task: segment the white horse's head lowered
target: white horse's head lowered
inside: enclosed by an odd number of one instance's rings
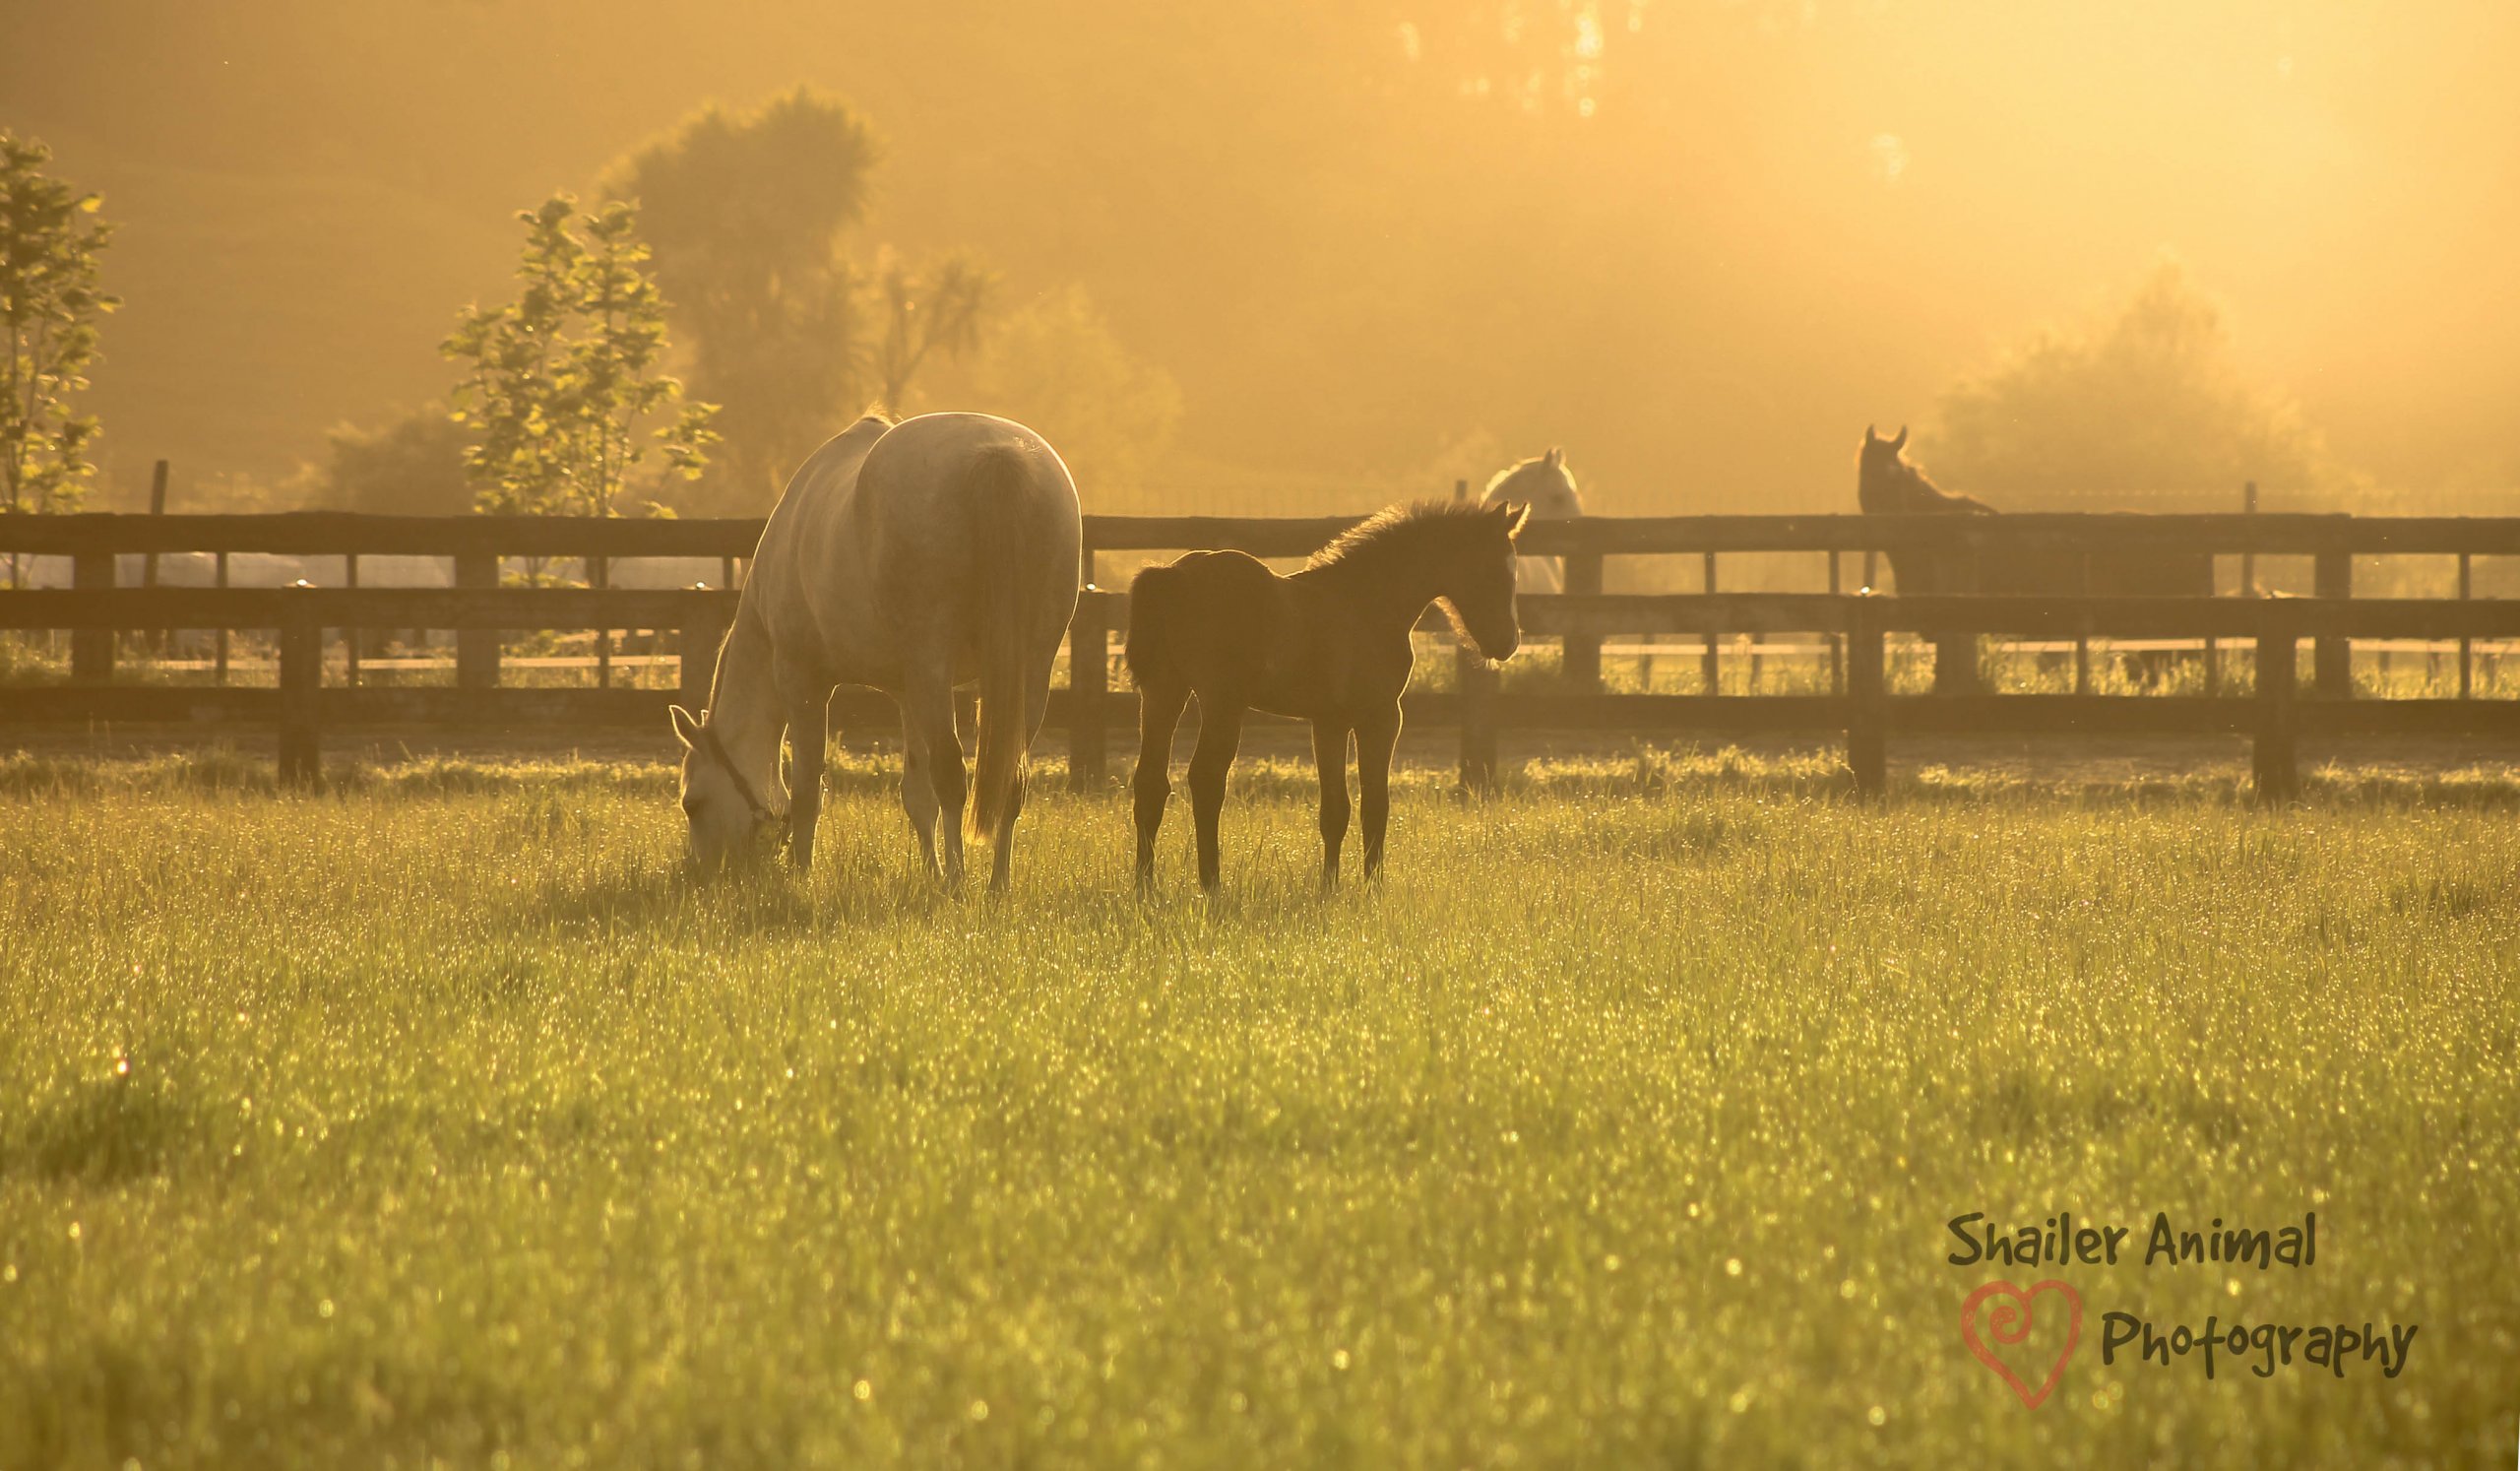
[[[688,825],[690,859],[704,872],[762,858],[785,828],[785,820],[737,770],[704,712],[699,718],[677,704],[670,711],[673,731],[684,748],[680,769],[680,804]]]
[[[1497,474],[1488,483],[1482,501],[1490,507],[1509,502],[1528,506],[1530,520],[1571,519],[1585,514],[1574,480],[1564,467],[1562,449],[1553,446],[1541,456],[1524,460]],[[1517,580],[1520,591],[1552,594],[1563,591],[1562,561],[1557,557],[1525,555],[1517,560]]]

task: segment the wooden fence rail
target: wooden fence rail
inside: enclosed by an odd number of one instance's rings
[[[1583,518],[1532,523],[1522,548],[1534,555],[1649,555],[1752,552],[1875,552],[1928,550],[2121,552],[2148,550],[2265,556],[2520,555],[2520,517],[2372,517],[2338,514],[2179,514],[2017,513],[1995,516],[1738,515]],[[0,517],[0,554],[78,556],[194,552],[521,558],[749,558],[765,524],[758,518],[657,519],[507,516],[420,517],[339,512],[292,512],[255,515],[103,514]],[[1362,517],[1277,518],[1088,515],[1084,527],[1087,547],[1101,551],[1236,548],[1261,556],[1306,556]]]
[[[2394,517],[2248,513],[2195,515],[2018,513],[1994,517],[1823,515],[1600,517],[1535,523],[1524,536],[1527,554],[1563,556],[1569,594],[1599,594],[1606,557],[1684,554],[1702,557],[1704,590],[1715,593],[1719,553],[1813,553],[1827,557],[1827,586],[1839,587],[1841,554],[1862,553],[1867,585],[1880,555],[1913,548],[1992,559],[2068,551],[2098,556],[2143,552],[2236,554],[2251,572],[2261,556],[2307,556],[2320,599],[2351,598],[2356,557],[2421,555],[2456,557],[2463,591],[2476,555],[2520,556],[2520,518]],[[293,512],[263,515],[142,515],[0,516],[0,552],[69,557],[77,588],[113,587],[117,556],[202,551],[225,559],[240,552],[346,558],[346,579],[358,581],[357,558],[389,555],[448,558],[457,588],[495,589],[505,560],[559,559],[579,563],[599,583],[612,562],[645,558],[701,558],[720,564],[720,587],[733,587],[762,531],[755,518],[408,517],[340,512]],[[1088,579],[1097,553],[1230,547],[1265,556],[1306,556],[1360,517],[1097,516],[1084,519]],[[500,683],[497,629],[481,625],[458,635],[458,685],[484,691]],[[88,630],[72,636],[72,673],[89,682],[111,677],[115,642],[108,631]],[[2314,649],[2313,669],[2320,693],[2343,698],[2352,683],[2347,639],[2329,634]],[[1587,629],[1562,634],[1563,669],[1578,688],[1598,683],[1599,639]],[[1971,642],[1946,631],[1936,676],[1948,691],[1972,688]],[[1700,657],[1711,686],[1721,658],[1710,629]],[[2089,689],[2088,650],[2077,650],[2078,688]],[[2208,652],[2209,672],[2220,674],[2217,648]],[[357,639],[344,642],[354,669]],[[598,658],[610,646],[598,629]]]
[[[1803,594],[1593,595],[1529,596],[1520,601],[1526,631],[1569,639],[1642,633],[1794,632],[1844,637],[1844,692],[1824,695],[1504,694],[1485,663],[1463,655],[1457,692],[1411,695],[1411,722],[1458,727],[1465,785],[1492,783],[1502,730],[1843,732],[1849,766],[1862,791],[1884,787],[1888,736],[1901,732],[2137,731],[2250,734],[2257,791],[2274,799],[2297,790],[2299,737],[2343,731],[2520,736],[2520,700],[2450,699],[2357,700],[2302,694],[2295,674],[2299,642],[2329,638],[2502,639],[2520,636],[2520,601],[1938,597]],[[92,683],[0,690],[1,719],[249,720],[277,726],[281,774],[293,783],[316,778],[324,726],[344,723],[535,720],[592,724],[662,723],[666,701],[705,702],[710,660],[684,660],[679,690],[325,687],[321,655],[324,628],[356,626],[472,630],[641,627],[677,630],[684,651],[714,650],[733,614],[737,595],[726,591],[589,588],[159,588],[34,590],[0,595],[0,629],[65,629],[88,634],[171,627],[274,630],[279,646],[279,687],[267,690]],[[2258,673],[2253,699],[2092,695],[1889,695],[1885,665],[1890,634],[2212,638],[2253,643]],[[1126,596],[1087,590],[1070,630],[1070,684],[1055,693],[1048,718],[1067,730],[1072,780],[1086,788],[1105,781],[1108,728],[1134,722],[1134,695],[1109,687],[1110,637],[1126,627]],[[845,724],[889,719],[889,701],[855,692],[837,702]]]

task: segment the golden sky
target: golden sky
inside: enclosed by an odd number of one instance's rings
[[[888,145],[867,244],[974,248],[1001,272],[1014,302],[1081,285],[1128,346],[1181,385],[1178,477],[1406,478],[1469,443],[1516,456],[1558,442],[1613,510],[1837,506],[1863,422],[1930,421],[1937,394],[2036,327],[2099,310],[2171,254],[2222,302],[2241,367],[2299,403],[2343,458],[2387,484],[2520,484],[2520,5],[2494,0],[1627,0],[1287,5],[1276,0],[889,6],[424,0],[389,7],[294,0],[96,0],[26,13],[0,69],[0,123],[44,138],[121,224],[108,275],[130,304],[110,325],[94,394],[116,481],[161,453],[196,475],[280,476],[340,420],[375,422],[442,392],[454,375],[434,351],[462,302],[502,294],[514,248],[508,215],[560,186],[588,190],[609,160],[713,99],[743,107],[803,81],[860,107]]]

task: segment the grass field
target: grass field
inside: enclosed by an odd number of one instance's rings
[[[659,767],[421,765],[356,774],[321,799],[273,795],[262,762],[208,756],[130,764],[0,763],[0,1467],[1164,1465],[2510,1464],[2520,1407],[2520,792],[2500,781],[2317,781],[2305,806],[2263,814],[2217,787],[2077,792],[1913,787],[1879,806],[1851,802],[1825,764],[1640,761],[1539,773],[1494,801],[1458,803],[1429,776],[1401,791],[1386,882],[1318,898],[1308,780],[1259,769],[1228,810],[1225,899],[1193,898],[1177,812],[1162,898],[1132,898],[1120,799],[1037,799],[1007,902],[944,901],[912,877],[910,837],[875,771],[841,770],[814,875],[686,887],[668,775]],[[2061,1209],[2093,1223],[2319,1222],[2311,1267],[1952,1267],[1953,1216],[2032,1226]],[[2421,1323],[2404,1375],[2101,1365],[2101,1314],[2122,1309],[2156,1322]],[[1960,1342],[1961,1299],[1995,1275],[2063,1278],[2086,1299],[2084,1338],[2052,1401],[2027,1409]]]

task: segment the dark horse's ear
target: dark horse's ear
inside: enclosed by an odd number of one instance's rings
[[[1894,452],[1903,451],[1909,435],[1908,427],[1904,423],[1895,437],[1889,442]]]
[[[673,732],[680,742],[687,750],[695,745],[701,732],[701,722],[683,707],[674,704],[669,711]]]
[[[1530,519],[1532,507],[1529,503],[1518,505],[1510,503],[1500,503],[1499,509],[1503,516],[1508,539],[1518,538]]]
[[[1864,442],[1867,447],[1878,442],[1879,437],[1873,424],[1867,423],[1864,433]]]

